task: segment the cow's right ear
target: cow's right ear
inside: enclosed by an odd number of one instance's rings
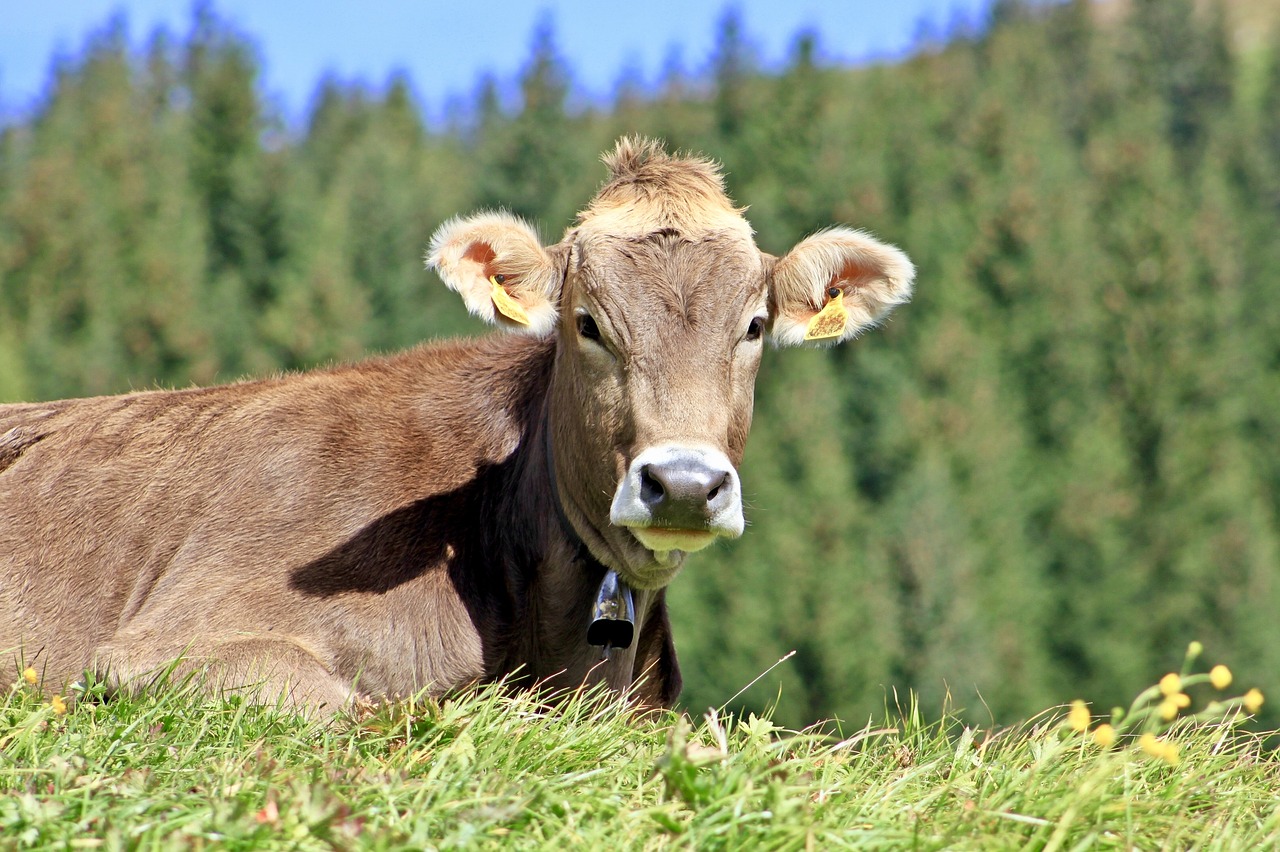
[[[559,292],[563,279],[563,269],[555,257],[543,248],[533,228],[518,217],[505,212],[487,212],[448,221],[433,236],[426,264],[438,273],[446,285],[460,294],[470,312],[493,324],[536,335],[548,334],[557,324]]]

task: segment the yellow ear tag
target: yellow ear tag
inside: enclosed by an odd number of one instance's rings
[[[489,278],[492,284],[491,298],[498,311],[507,318],[522,325],[530,325],[530,320],[527,313],[521,304],[508,293],[499,281],[502,276],[494,275]]]
[[[847,325],[848,313],[843,304],[843,292],[833,287],[829,292],[831,297],[822,310],[811,318],[808,324],[805,340],[820,340],[839,336],[843,334]]]

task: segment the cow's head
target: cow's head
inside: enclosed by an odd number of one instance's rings
[[[726,195],[718,168],[706,159],[670,157],[654,141],[623,139],[605,159],[611,177],[559,243],[545,249],[530,226],[506,213],[486,213],[446,223],[434,237],[428,261],[475,315],[513,330],[558,337],[550,409],[554,473],[564,513],[596,558],[639,588],[662,587],[674,577],[686,555],[720,538],[740,536],[744,523],[738,469],[751,423],[754,383],[766,334],[778,346],[838,343],[856,336],[909,297],[915,269],[903,253],[858,231],[836,227],[806,238],[780,259],[759,251],[750,226]]]

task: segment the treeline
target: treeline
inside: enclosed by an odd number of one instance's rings
[[[798,724],[833,715],[859,722],[913,688],[931,711],[949,694],[973,719],[1008,722],[1078,695],[1110,708],[1177,663],[1192,638],[1247,681],[1280,694],[1280,315],[1280,109],[1280,41],[1237,53],[1218,6],[1196,13],[1191,0],[1133,0],[1124,22],[1097,25],[1085,0],[1035,5],[1004,0],[979,34],[962,35],[895,65],[850,69],[824,65],[813,37],[799,37],[786,69],[759,71],[734,16],[726,17],[713,68],[697,77],[671,73],[654,92],[622,86],[608,109],[568,110],[570,75],[546,30],[536,35],[513,114],[491,84],[481,88],[471,113],[444,128],[425,125],[406,79],[375,90],[323,80],[304,128],[287,128],[260,91],[253,43],[204,9],[187,37],[156,36],[138,53],[114,24],[57,67],[47,96],[32,114],[0,133],[0,400],[37,399],[222,381],[403,347],[425,338],[481,330],[420,261],[429,235],[450,215],[501,205],[533,220],[553,240],[604,177],[596,158],[619,134],[641,132],[719,158],[765,249],[779,254],[810,231],[839,221],[865,227],[907,250],[919,266],[919,296],[886,326],[850,347],[770,353],[760,374],[755,428],[743,472],[751,525],[743,540],[695,558],[671,591],[691,710],[724,702],[791,649],[798,653],[736,701],[756,709],[778,700],[778,719]]]

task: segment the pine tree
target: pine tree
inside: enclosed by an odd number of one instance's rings
[[[510,122],[496,122],[499,132],[485,132],[477,153],[484,166],[480,172],[480,200],[483,206],[505,208],[534,222],[543,222],[554,229],[569,223],[581,199],[589,194],[591,185],[583,180],[581,168],[576,168],[573,145],[574,129],[566,110],[570,86],[569,72],[555,46],[553,26],[549,18],[544,18],[535,29],[530,57],[520,77],[521,110]]]

